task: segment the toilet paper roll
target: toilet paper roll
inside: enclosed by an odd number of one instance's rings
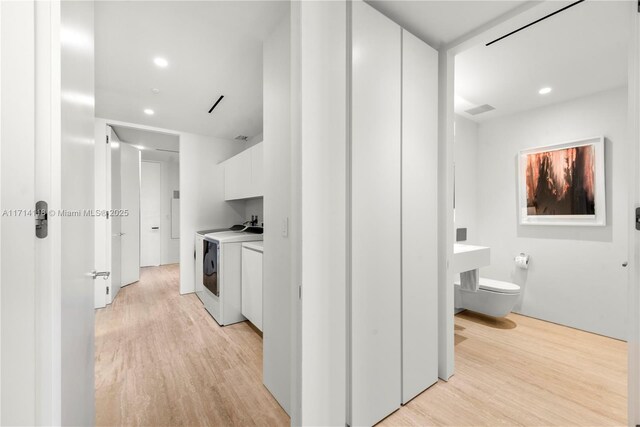
[[[515,257],[515,262],[516,266],[522,269],[528,269],[529,263],[529,259],[530,259],[529,255],[527,255],[523,253],[522,253]]]

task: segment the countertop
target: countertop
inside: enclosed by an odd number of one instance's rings
[[[246,248],[250,249],[263,253],[263,248],[264,246],[263,241],[254,241],[250,242],[246,242],[241,245]]]

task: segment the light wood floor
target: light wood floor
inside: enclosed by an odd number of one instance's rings
[[[567,426],[571,425],[592,426],[626,425],[627,381],[626,343],[558,325],[514,314],[501,321],[463,311],[455,317],[455,375],[447,382],[440,381],[383,421],[380,425],[389,426],[425,425],[458,426]]]
[[[208,425],[212,426],[289,425],[289,418],[262,384],[262,339],[245,323],[220,328],[205,311],[196,295],[180,296],[178,290],[178,265],[142,269],[141,282],[122,289],[112,305],[96,313],[96,424],[101,425]],[[451,426],[566,426],[570,425],[603,426],[626,424],[626,344],[616,340],[513,314],[500,321],[465,312],[456,317],[456,375],[448,382],[439,382],[383,421],[384,426],[432,425]]]
[[[195,294],[179,296],[179,265],[142,268],[140,282],[123,288],[112,305],[96,312],[96,424],[101,425],[191,426],[196,425],[220,426],[289,425],[290,419],[262,384],[262,339],[246,322],[221,328],[205,311]]]

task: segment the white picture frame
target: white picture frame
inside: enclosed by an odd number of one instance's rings
[[[519,167],[518,174],[519,225],[583,226],[606,226],[606,200],[605,165],[605,136],[598,136],[589,138],[523,150],[519,151],[518,160]],[[588,147],[594,147],[590,153],[593,157],[590,165],[592,169],[594,210],[593,214],[548,214],[535,213],[536,206],[528,206],[527,167],[531,155],[558,152],[573,148]]]

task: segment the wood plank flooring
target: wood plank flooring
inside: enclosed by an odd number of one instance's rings
[[[601,426],[626,425],[627,379],[626,343],[617,340],[514,314],[501,321],[464,311],[455,317],[455,375],[447,382],[440,381],[379,424],[385,426],[520,426]]]
[[[208,314],[195,294],[179,296],[179,265],[142,268],[140,281],[122,289],[112,305],[96,312],[96,425],[157,426],[185,426],[206,425],[211,426],[290,425],[289,418],[262,383],[262,339],[246,322],[221,328]]]
[[[96,424],[101,425],[208,425],[212,426],[289,425],[289,418],[262,384],[262,340],[246,322],[221,329],[205,311],[196,295],[180,296],[178,290],[178,265],[142,269],[141,282],[123,288],[112,305],[97,312],[96,320]],[[626,425],[626,343],[608,338],[514,314],[500,321],[467,312],[456,315],[456,375],[448,382],[439,382],[383,421],[382,426],[519,426],[605,426]]]

